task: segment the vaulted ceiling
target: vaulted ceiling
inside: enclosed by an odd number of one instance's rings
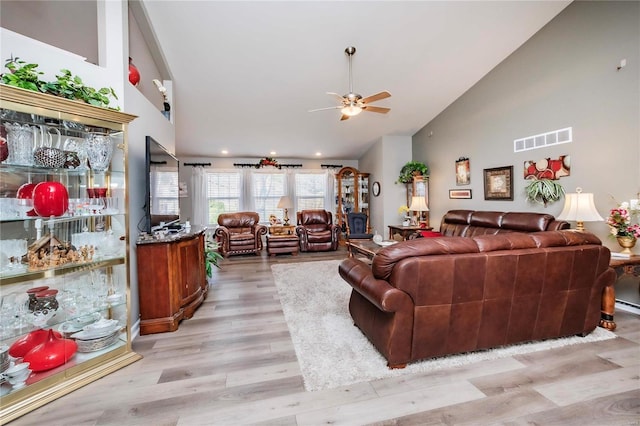
[[[174,81],[173,113],[176,121],[176,149],[178,154],[217,157],[226,149],[230,157],[265,157],[275,150],[277,158],[314,158],[319,151],[324,159],[357,159],[374,143],[385,135],[413,135],[527,40],[571,2],[567,1],[405,1],[371,2],[324,1],[318,2],[295,1],[285,2],[144,1],[144,6]],[[364,97],[387,89],[393,96],[374,104],[392,108],[388,115],[366,112],[341,122],[339,109],[309,113],[310,109],[334,106],[337,100],[325,92],[346,94],[349,90],[347,46],[355,46],[357,51],[353,58],[353,90]]]

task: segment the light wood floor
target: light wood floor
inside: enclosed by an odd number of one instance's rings
[[[296,262],[342,258],[347,254],[342,250],[336,253],[275,257],[237,256],[224,261],[208,298],[192,319],[183,322],[177,332],[143,336],[135,340],[134,347],[144,359],[53,402],[15,421],[12,425],[228,425],[241,424],[286,425],[343,424],[410,425],[637,425],[640,421],[640,317],[624,312],[616,313],[619,338],[487,362],[430,373],[363,383],[328,391],[306,392],[270,270],[273,262]]]

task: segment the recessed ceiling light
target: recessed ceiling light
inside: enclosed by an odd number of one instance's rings
[[[323,154],[320,152],[316,152],[315,154],[316,156],[320,156]]]
[[[224,149],[221,151],[221,153],[226,155],[227,153],[228,155],[228,150]]]
[[[276,155],[276,151],[272,151],[271,150],[270,155]]]

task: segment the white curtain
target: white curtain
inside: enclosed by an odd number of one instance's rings
[[[242,189],[243,187],[242,196],[240,202],[240,211],[255,211],[255,203],[253,194],[252,179],[252,169],[243,169],[242,178]]]
[[[193,214],[192,223],[198,226],[209,226],[207,190],[206,177],[206,170],[202,167],[192,167],[191,186],[193,192],[191,197],[192,201],[192,210]]]
[[[336,200],[335,181],[336,169],[329,169],[326,174],[327,178],[327,188],[324,202],[325,210],[330,211],[335,216]],[[334,222],[335,218],[334,216]]]

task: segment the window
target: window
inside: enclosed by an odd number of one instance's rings
[[[325,173],[297,173],[295,176],[295,203],[297,211],[309,209],[324,209],[324,202],[327,190],[327,178]]]
[[[175,167],[158,167],[156,166],[151,168],[150,174],[151,198],[151,204],[150,213],[153,215],[179,215],[178,184],[178,169]]]
[[[241,173],[237,171],[231,171],[227,172],[206,172],[206,180],[208,207],[208,216],[210,224],[216,224],[219,214],[227,212],[235,212],[240,211],[242,187]]]
[[[278,209],[277,205],[281,197],[286,194],[286,176],[284,172],[264,173],[266,172],[256,172],[252,174],[252,190],[254,198],[255,210],[259,215],[261,222],[267,222],[272,214],[278,217],[282,217],[282,209]]]

